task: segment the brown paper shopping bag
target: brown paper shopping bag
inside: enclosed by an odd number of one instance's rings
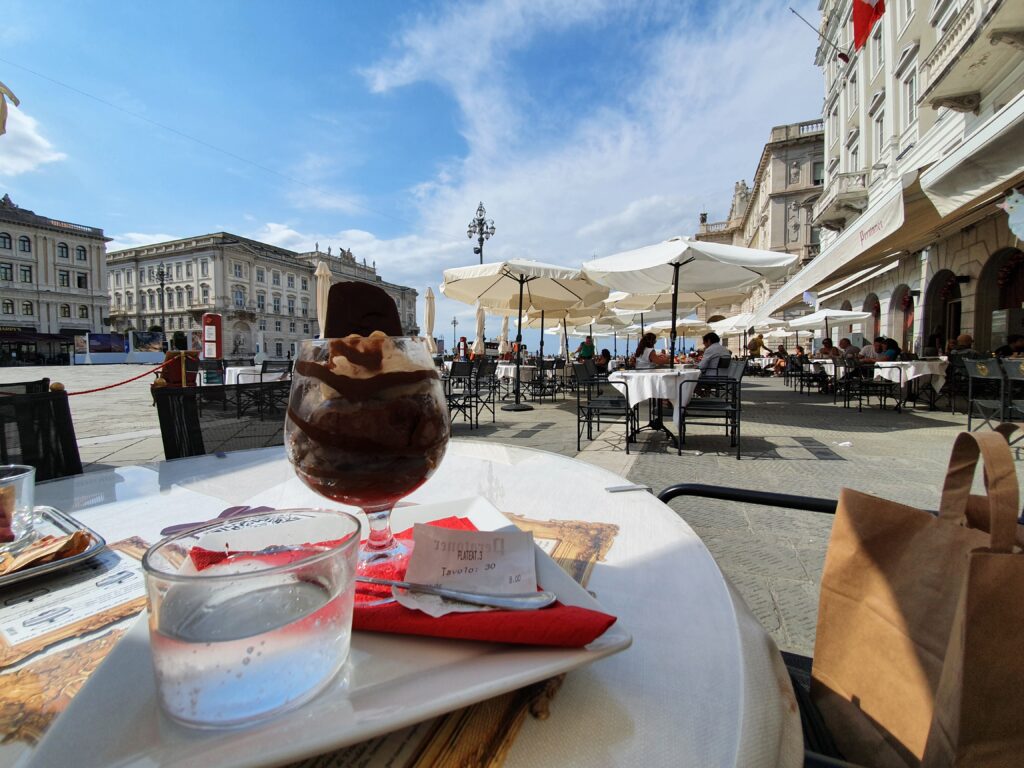
[[[977,700],[976,693],[998,687],[1003,703],[1009,695],[1024,701],[1024,686],[1016,684],[1011,692],[1003,685],[1021,665],[1015,657],[1022,635],[994,656],[991,644],[1006,639],[998,633],[980,643],[975,624],[984,604],[994,618],[1011,600],[1020,603],[1024,585],[1017,565],[1024,557],[1013,552],[1018,506],[1018,487],[1010,450],[1002,434],[962,433],[954,443],[938,517],[911,507],[843,488],[823,572],[811,692],[846,758],[870,766],[917,766],[928,750],[929,764],[943,765],[942,756],[959,755],[964,745],[976,742],[998,750],[1004,737],[1002,715],[988,733],[982,729],[986,707]],[[980,450],[984,462],[988,520],[978,514],[982,498],[969,496]],[[963,523],[969,500],[976,517],[990,532],[968,528]],[[992,582],[993,561],[999,558],[1006,580]],[[1008,709],[1015,714],[1023,711],[1017,706]]]

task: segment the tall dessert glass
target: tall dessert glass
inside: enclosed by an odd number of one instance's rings
[[[360,548],[360,572],[382,574],[382,567],[402,571],[412,543],[395,539],[390,528],[390,513],[398,501],[421,485],[433,474],[443,458],[449,438],[449,418],[442,384],[424,340],[416,337],[391,337],[377,331],[370,335],[302,341],[295,364],[285,429],[286,451],[300,478],[316,492],[332,500],[362,508],[369,521],[369,536]]]

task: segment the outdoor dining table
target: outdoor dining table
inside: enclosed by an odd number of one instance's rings
[[[607,380],[624,395],[628,394],[630,408],[635,408],[648,401],[659,404],[663,400],[670,401],[673,407],[672,421],[676,430],[674,434],[668,430],[661,421],[653,417],[649,426],[664,429],[673,441],[677,440],[680,429],[681,410],[688,404],[696,388],[696,383],[702,373],[697,367],[690,368],[625,370],[612,372]],[[679,387],[683,381],[694,382],[692,386]]]
[[[516,367],[514,363],[498,363],[495,374],[498,379],[505,381],[515,381],[516,372]],[[520,365],[520,382],[532,382],[537,377],[537,366],[533,365]]]
[[[549,718],[498,718],[486,737],[509,744],[503,763],[509,767],[564,764],[741,766],[801,765],[803,750],[800,720],[787,673],[774,644],[722,573],[696,533],[675,513],[648,492],[601,468],[551,453],[486,442],[453,440],[437,473],[395,512],[395,529],[421,505],[481,497],[534,535],[539,546],[567,565],[634,639],[625,651],[569,673],[551,701]],[[36,638],[32,654],[0,667],[5,739],[0,748],[0,766],[27,765],[40,736],[61,725],[53,719],[145,605],[139,557],[167,525],[209,519],[234,505],[281,507],[330,505],[298,480],[281,447],[115,468],[38,485],[36,502],[59,507],[106,537],[119,570],[122,610],[102,613],[47,645]],[[76,734],[83,766],[108,764],[128,753],[139,764],[280,764],[304,755],[300,732],[331,730],[331,721],[303,722],[315,709],[316,700],[294,712],[249,728],[194,732],[172,724],[161,714],[124,710],[125,726]],[[330,765],[414,765],[410,757],[457,744],[433,719],[351,747],[331,758]],[[388,701],[389,681],[379,682],[378,688],[356,689],[346,709],[333,714],[348,718],[400,717],[404,701]],[[402,642],[411,655],[420,641],[436,649],[445,641],[356,632],[351,655],[357,682],[360,661],[385,645]],[[496,658],[532,652],[518,647],[477,644]],[[8,652],[19,647],[4,631],[11,608],[0,603],[0,635]],[[125,743],[112,743],[110,731],[125,733]],[[468,729],[460,739],[484,739]],[[60,589],[59,579],[43,586]]]
[[[262,366],[246,366],[232,367],[234,366],[225,368],[225,384],[230,385],[252,383],[261,381]],[[264,377],[263,381],[277,381],[286,380],[290,375],[286,372],[277,372]]]
[[[876,378],[888,380],[901,386],[902,390],[902,398],[905,403],[910,393],[910,386],[912,382],[916,383],[919,392],[921,386],[930,386],[927,399],[930,409],[934,410],[937,397],[945,382],[948,361],[940,360],[916,360],[912,361],[875,361],[874,366],[874,374]]]

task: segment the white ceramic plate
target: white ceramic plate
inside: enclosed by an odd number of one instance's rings
[[[144,615],[117,645],[54,724],[31,755],[28,766],[74,765],[78,768],[97,766],[274,766],[332,751],[577,668],[630,647],[632,637],[617,623],[585,649],[530,647],[354,632],[346,686],[343,673],[325,691],[299,709],[245,729],[201,731],[180,726],[162,715],[157,704],[147,626]],[[395,511],[395,529],[452,515],[468,517],[479,530],[497,530],[511,523],[484,499],[473,499],[401,508]],[[561,603],[602,610],[601,605],[537,548],[537,570],[540,586],[557,593]]]

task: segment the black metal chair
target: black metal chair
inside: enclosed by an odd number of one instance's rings
[[[862,402],[866,397],[869,407],[872,397],[877,398],[880,407],[884,409],[886,401],[890,398],[894,400],[896,412],[902,412],[902,405],[905,392],[902,369],[894,368],[898,373],[896,381],[875,376],[875,369],[873,364],[867,363],[858,367],[859,376],[851,377],[851,398],[855,395],[858,400],[858,412],[862,411]]]
[[[1000,422],[1005,421],[1007,414],[1007,391],[1003,368],[998,359],[963,359],[968,378],[968,405],[967,409],[968,421],[967,425],[968,431],[974,431],[972,424],[975,417],[982,419],[982,423],[979,427],[986,425],[994,427],[993,421]]]
[[[288,360],[283,361],[277,360],[264,360],[259,375],[261,383],[266,381],[269,376],[272,380],[277,381],[290,378],[292,370],[292,361]]]
[[[13,395],[32,394],[41,394],[49,391],[50,379],[45,377],[38,380],[6,383],[0,384],[0,397]]]
[[[581,443],[583,432],[586,431],[588,440],[593,440],[595,425],[599,432],[602,427],[602,420],[605,424],[622,423],[625,427],[625,450],[629,455],[629,443],[633,441],[638,421],[637,409],[631,408],[629,404],[628,383],[618,382],[613,387],[606,378],[592,378],[585,363],[573,363],[573,369],[576,381],[577,410],[577,451],[582,450]],[[624,395],[617,387],[625,388]]]
[[[804,766],[808,768],[855,768],[852,764],[844,761],[821,714],[812,701],[810,694],[810,678],[812,658],[784,651],[780,652],[788,671],[800,713],[805,749]],[[658,494],[658,499],[665,503],[681,496],[704,498],[828,514],[835,514],[837,500],[749,490],[722,486],[683,483],[667,487]]]
[[[201,413],[202,390],[216,387],[191,388],[163,387],[154,391],[165,457],[169,459],[280,445],[284,445],[284,419],[263,419],[259,409],[253,414],[237,411],[209,411]],[[233,385],[239,387],[259,387],[257,384]]]
[[[454,422],[456,414],[461,414],[464,420],[469,422],[471,430],[475,425],[476,417],[476,404],[473,397],[474,377],[474,366],[472,362],[462,361],[454,361],[445,381],[446,397],[451,420]]]
[[[498,383],[496,375],[497,363],[496,359],[487,359],[477,366],[474,372],[474,379],[470,386],[474,400],[477,427],[479,426],[481,413],[486,410],[491,411],[493,424],[496,420],[496,402],[498,394]]]
[[[18,394],[0,397],[0,463],[24,464],[36,467],[36,481],[42,481],[79,474],[83,471],[66,391],[56,391],[27,394]]]
[[[737,461],[741,456],[742,380],[747,370],[746,360],[735,358],[726,361],[726,367],[720,368],[711,376],[702,376],[696,381],[680,381],[677,403],[684,403],[685,388],[699,385],[706,388],[707,392],[704,396],[692,396],[687,404],[679,406],[677,454],[681,455],[686,438],[687,426],[724,426],[726,434],[730,439],[730,446],[735,447]]]

